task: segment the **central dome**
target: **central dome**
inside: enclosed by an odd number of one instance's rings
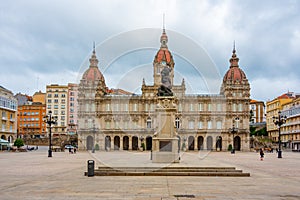
[[[154,62],[156,63],[160,63],[164,61],[171,66],[171,65],[175,64],[174,63],[171,52],[168,49],[167,42],[168,44],[168,37],[165,31],[165,29],[163,29],[163,32],[160,39],[161,46],[155,57]]]

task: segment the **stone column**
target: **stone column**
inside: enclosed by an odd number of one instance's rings
[[[138,150],[141,146],[141,143],[140,136],[138,136]]]
[[[194,138],[194,150],[197,151],[198,151],[198,139],[197,134]]]
[[[111,139],[111,149],[109,150],[114,150],[114,136],[112,136]]]
[[[123,137],[120,137],[120,150],[123,150]]]
[[[129,136],[129,145],[128,150],[132,150],[132,136]]]

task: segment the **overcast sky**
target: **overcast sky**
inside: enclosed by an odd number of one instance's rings
[[[200,93],[210,91],[200,87],[196,82],[207,82],[206,69],[222,78],[228,69],[234,40],[236,44],[237,55],[240,59],[239,65],[246,74],[251,86],[251,98],[265,101],[276,97],[288,91],[300,92],[300,1],[294,0],[219,0],[164,1],[138,0],[134,1],[94,0],[81,1],[71,0],[26,0],[2,1],[0,7],[0,85],[15,93],[19,92],[31,95],[36,91],[40,90],[45,91],[46,85],[56,83],[65,85],[70,82],[77,82],[88,67],[87,60],[91,54],[94,40],[96,44],[96,49],[100,67],[105,77],[107,86],[111,88],[121,87],[138,93],[143,77],[150,85],[152,75],[152,64],[155,54],[160,46],[159,39],[160,35],[157,31],[162,29],[163,13],[165,13],[165,24],[169,40],[168,46],[175,59],[176,79],[179,84],[183,77],[193,92]],[[207,57],[201,55],[201,60],[211,58],[211,63],[192,62],[194,57],[193,52],[206,53]],[[149,43],[130,46],[134,42],[133,37],[140,41],[150,41]],[[187,45],[175,45],[179,43],[178,38]],[[127,69],[125,77],[122,69]],[[145,77],[145,72],[151,75],[150,77]],[[144,34],[147,29],[150,34]],[[112,52],[116,54],[109,58]],[[129,32],[131,36],[129,41],[128,36]],[[193,43],[197,45],[190,48]],[[195,68],[197,73],[192,72]]]

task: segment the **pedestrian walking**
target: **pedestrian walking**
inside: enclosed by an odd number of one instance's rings
[[[262,148],[260,148],[260,160],[263,161],[264,157],[264,153]]]

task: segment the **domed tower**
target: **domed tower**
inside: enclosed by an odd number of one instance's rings
[[[161,84],[161,73],[162,69],[166,66],[170,67],[171,71],[170,73],[171,85],[173,85],[174,73],[174,65],[175,65],[172,54],[171,53],[168,49],[167,42],[168,44],[168,37],[165,31],[165,28],[163,28],[163,32],[160,38],[160,40],[161,46],[156,55],[153,62],[153,69],[154,85],[156,86],[160,86]]]
[[[228,71],[226,73],[223,79],[223,82],[221,88],[221,94],[222,94],[229,98],[234,98],[238,97],[249,98],[250,96],[250,86],[247,78],[245,74],[241,68],[239,68],[239,59],[236,54],[235,46],[234,46],[232,54],[232,56],[229,61],[230,61],[230,67]]]
[[[102,90],[104,94],[106,90],[106,86],[105,81],[103,74],[100,71],[98,67],[98,64],[99,62],[96,56],[95,47],[94,45],[91,58],[89,59],[90,65],[89,67],[84,73],[81,80],[80,81],[80,85],[84,86],[88,86],[88,87],[93,94],[92,96],[95,97],[95,92],[97,87],[103,88]],[[85,88],[85,90],[80,94],[86,96],[87,92],[86,90],[88,88]]]
[[[249,121],[250,113],[249,109],[250,97],[250,86],[247,78],[245,74],[238,64],[239,60],[236,54],[235,46],[234,45],[232,56],[229,61],[230,61],[230,67],[224,76],[222,85],[220,93],[224,95],[226,100],[226,116],[225,125],[226,130],[229,130],[227,136],[228,140],[228,144],[233,144],[235,150],[245,150],[249,149],[249,140],[248,142],[249,134]],[[237,128],[237,134],[232,133],[233,128]]]
[[[94,131],[96,123],[96,106],[95,99],[96,95],[104,95],[106,92],[107,86],[106,88],[105,80],[103,75],[100,71],[98,67],[98,60],[96,56],[95,45],[94,45],[92,54],[89,60],[90,64],[88,69],[84,72],[78,88],[78,137],[79,141],[78,144],[80,149],[91,150],[94,146],[94,138],[89,134]]]

